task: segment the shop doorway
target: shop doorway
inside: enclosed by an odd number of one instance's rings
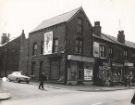
[[[78,76],[78,83],[81,84],[83,82],[84,78],[84,63],[82,62],[77,62],[77,66]]]

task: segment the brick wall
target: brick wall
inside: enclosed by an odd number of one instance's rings
[[[20,51],[20,37],[19,37],[15,39],[0,47],[0,59],[1,57],[0,68],[1,76],[5,76],[13,71],[18,71],[19,69],[19,65]]]
[[[68,55],[69,54],[75,54],[76,56],[76,50],[75,52],[76,44],[76,38],[81,38],[83,41],[83,54],[81,55],[85,56],[92,57],[92,51],[93,53],[92,46],[92,33],[91,29],[92,31],[91,23],[90,25],[89,21],[86,16],[81,10],[72,20],[68,22],[67,27],[67,47],[66,47]],[[81,18],[83,22],[82,30],[82,34],[78,34],[77,31],[77,24],[78,26],[77,21],[78,18]]]
[[[57,38],[59,42],[58,51],[58,52],[63,51],[64,53],[65,49],[65,25],[64,23],[62,24],[56,25],[42,30],[35,32],[29,34],[29,48],[28,46],[29,51],[28,58],[29,56],[28,63],[28,71],[30,76],[32,72],[31,67],[32,69],[32,62],[35,62],[35,69],[36,71],[34,75],[37,77],[39,76],[40,64],[41,60],[43,63],[43,69],[42,71],[46,73],[48,76],[49,78],[50,72],[50,64],[51,60],[57,58],[57,54],[47,55],[45,55],[41,54],[41,42],[44,41],[44,33],[49,31],[53,31],[53,38]],[[63,74],[63,70],[65,70],[65,65],[63,61],[64,60],[63,56],[61,56],[60,61],[60,75]],[[32,53],[33,43],[37,42],[35,43],[37,43],[37,50],[36,54],[37,52],[36,56],[33,56]]]

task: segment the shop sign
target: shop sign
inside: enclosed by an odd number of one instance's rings
[[[93,56],[95,57],[99,57],[99,43],[95,42],[93,42]]]
[[[126,66],[133,67],[134,66],[133,63],[127,62],[125,62],[124,65]]]
[[[117,63],[112,63],[112,66],[121,67],[123,67],[123,64]]]
[[[52,54],[53,40],[53,32],[51,31],[44,33],[44,55],[51,54]]]
[[[94,62],[94,58],[92,58],[81,56],[72,55],[68,55],[67,58],[69,60],[77,61],[86,62]]]
[[[93,74],[93,70],[91,69],[84,69],[84,80],[92,80]]]

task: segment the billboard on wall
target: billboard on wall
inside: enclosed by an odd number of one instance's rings
[[[51,31],[44,33],[44,55],[51,54],[52,54],[53,44],[53,32]]]
[[[89,68],[90,69],[84,69],[84,80],[92,80],[93,76],[93,70]]]
[[[97,42],[93,42],[93,56],[95,57],[99,57],[99,43]]]

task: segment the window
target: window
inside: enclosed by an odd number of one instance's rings
[[[78,33],[82,33],[83,24],[83,20],[80,18],[78,18],[77,21],[77,31]]]
[[[127,57],[128,53],[127,50],[124,50],[124,57]]]
[[[33,50],[32,55],[36,55],[37,51],[37,43],[34,43],[33,46]]]
[[[44,41],[42,41],[41,44],[41,54],[43,54],[44,48]]]
[[[113,48],[110,47],[109,50],[109,54],[112,55],[113,53]]]
[[[31,75],[34,75],[35,73],[35,69],[36,63],[34,62],[32,62],[31,69]]]
[[[76,39],[76,53],[81,54],[82,54],[83,48],[83,43],[82,39]]]
[[[58,46],[59,44],[58,39],[54,39],[53,44],[53,52],[58,52]]]
[[[100,57],[105,57],[105,46],[101,45],[100,46]]]

